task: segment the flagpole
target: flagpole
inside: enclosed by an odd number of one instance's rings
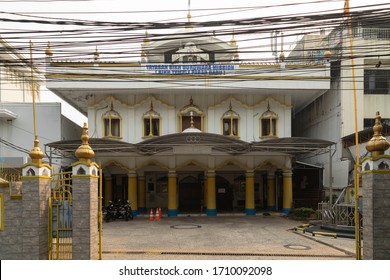
[[[33,109],[33,120],[34,134],[34,138],[37,139],[38,137],[37,133],[36,120],[36,112],[35,97],[35,93],[34,74],[33,64],[32,49],[32,42],[30,39],[30,52],[31,70],[31,86],[32,90],[31,91],[32,95]]]
[[[359,192],[359,182],[360,184],[359,176],[360,160],[359,153],[358,130],[357,103],[357,97],[355,75],[355,66],[353,48],[353,38],[352,25],[349,4],[349,0],[345,0],[344,12],[347,17],[349,37],[349,43],[351,64],[354,104],[354,111],[355,133],[355,154],[354,177],[354,181],[355,203],[354,212],[355,230],[356,252],[356,260],[362,260],[361,231],[360,223],[359,202],[360,195]]]
[[[31,89],[33,105],[33,117],[34,137],[34,146],[32,150],[30,151],[29,155],[32,160],[32,163],[38,165],[36,166],[41,166],[42,164],[42,158],[44,157],[44,153],[40,150],[39,145],[36,122],[36,114],[35,93],[34,72],[33,66],[32,47],[32,43],[30,39],[30,51],[31,71]]]

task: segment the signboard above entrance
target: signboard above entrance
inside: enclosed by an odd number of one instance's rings
[[[145,64],[146,71],[151,72],[155,74],[168,75],[223,75],[230,71],[234,71],[236,69],[236,65],[232,64],[193,64],[189,65],[183,64]]]

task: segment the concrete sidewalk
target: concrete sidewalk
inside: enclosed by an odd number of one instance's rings
[[[196,216],[165,217],[160,221],[149,221],[147,216],[137,216],[134,220],[126,222],[122,220],[103,224],[103,259],[131,260],[149,260],[156,259],[160,260],[177,259],[193,260],[200,259],[263,259],[273,260],[284,259],[354,259],[355,245],[355,240],[347,238],[335,238],[327,236],[318,236],[312,237],[311,234],[292,230],[295,226],[299,226],[301,222],[278,216],[264,216],[260,214],[255,216],[233,215],[218,216],[214,217]]]

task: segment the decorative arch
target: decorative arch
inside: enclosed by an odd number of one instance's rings
[[[230,160],[227,160],[223,162],[214,169],[217,170],[221,169],[226,166],[230,165],[234,165],[239,167],[243,170],[247,170],[250,168],[247,165],[242,163],[238,161],[233,159],[228,159]]]
[[[211,105],[207,108],[212,109],[214,109],[219,107],[223,107],[227,105],[233,101],[235,101],[232,103],[236,103],[240,105],[238,106],[241,107],[248,109],[252,107],[245,103],[244,103],[240,100],[233,96],[230,96],[225,99],[217,103],[218,104]]]
[[[222,135],[226,136],[235,137],[239,137],[240,123],[240,118],[239,114],[232,109],[232,106],[230,102],[229,109],[222,115],[221,119],[221,123]]]
[[[143,129],[143,137],[153,137],[160,136],[161,132],[161,118],[160,114],[156,111],[155,111],[153,106],[153,102],[151,100],[149,110],[144,113],[142,117]]]
[[[122,118],[119,113],[115,110],[114,109],[113,101],[111,101],[111,105],[109,110],[105,112],[102,116],[103,130],[103,137],[112,138],[121,138],[122,136]]]
[[[148,166],[157,166],[164,170],[169,171],[169,167],[158,161],[154,160],[151,160],[147,161],[141,164],[140,166],[136,167],[136,170],[140,170]]]
[[[272,97],[269,96],[261,100],[253,105],[253,108],[259,107],[264,104],[267,104],[271,102],[271,103],[275,103],[282,107],[286,108],[290,108],[293,106],[282,103],[278,100],[277,100]]]
[[[268,168],[275,167],[278,169],[283,169],[281,170],[289,169],[286,166],[276,161],[270,160],[266,160],[257,165],[254,169],[256,170],[260,169],[264,169],[264,167],[270,167]]]
[[[151,95],[147,97],[143,99],[142,99],[134,104],[135,105],[130,106],[130,105],[127,107],[131,108],[135,108],[141,106],[145,103],[149,104],[152,102],[154,103],[152,104],[157,104],[161,106],[163,106],[167,108],[173,109],[175,107],[166,103],[165,103],[159,99],[152,95]]]
[[[131,172],[130,171],[130,169],[124,165],[114,160],[110,160],[108,161],[103,164],[102,165],[103,168],[107,168],[112,165],[117,167],[123,170],[127,173]]]
[[[170,105],[151,95],[144,98],[136,102],[132,105],[130,105],[117,98],[114,96],[110,95],[103,98],[102,98],[90,106],[95,107],[101,106],[105,104],[109,104],[112,102],[119,104],[124,107],[131,109],[141,106],[146,102],[146,103],[150,104],[150,102],[153,102],[154,104],[158,104],[165,107],[173,109],[175,107],[171,105]]]
[[[263,112],[259,119],[260,123],[260,138],[273,138],[277,137],[278,133],[278,126],[279,118],[277,114],[270,109],[270,105],[268,102],[267,111]]]
[[[191,127],[191,122],[193,122],[194,127],[202,131],[204,131],[204,120],[205,114],[198,106],[194,104],[192,97],[191,97],[189,101],[189,104],[185,106],[180,110],[178,114],[179,120],[179,132],[183,132],[187,128]]]
[[[176,166],[175,170],[177,170],[187,166],[196,166],[205,171],[207,171],[209,169],[207,165],[201,163],[195,160],[189,160],[187,161],[182,163]]]

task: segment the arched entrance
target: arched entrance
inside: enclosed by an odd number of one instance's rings
[[[201,212],[201,204],[202,194],[201,181],[196,177],[192,176],[188,176],[179,181],[179,212]]]
[[[221,176],[216,176],[216,207],[218,211],[226,212],[227,211],[232,211],[233,209],[233,188],[231,184],[230,184],[228,180]]]

